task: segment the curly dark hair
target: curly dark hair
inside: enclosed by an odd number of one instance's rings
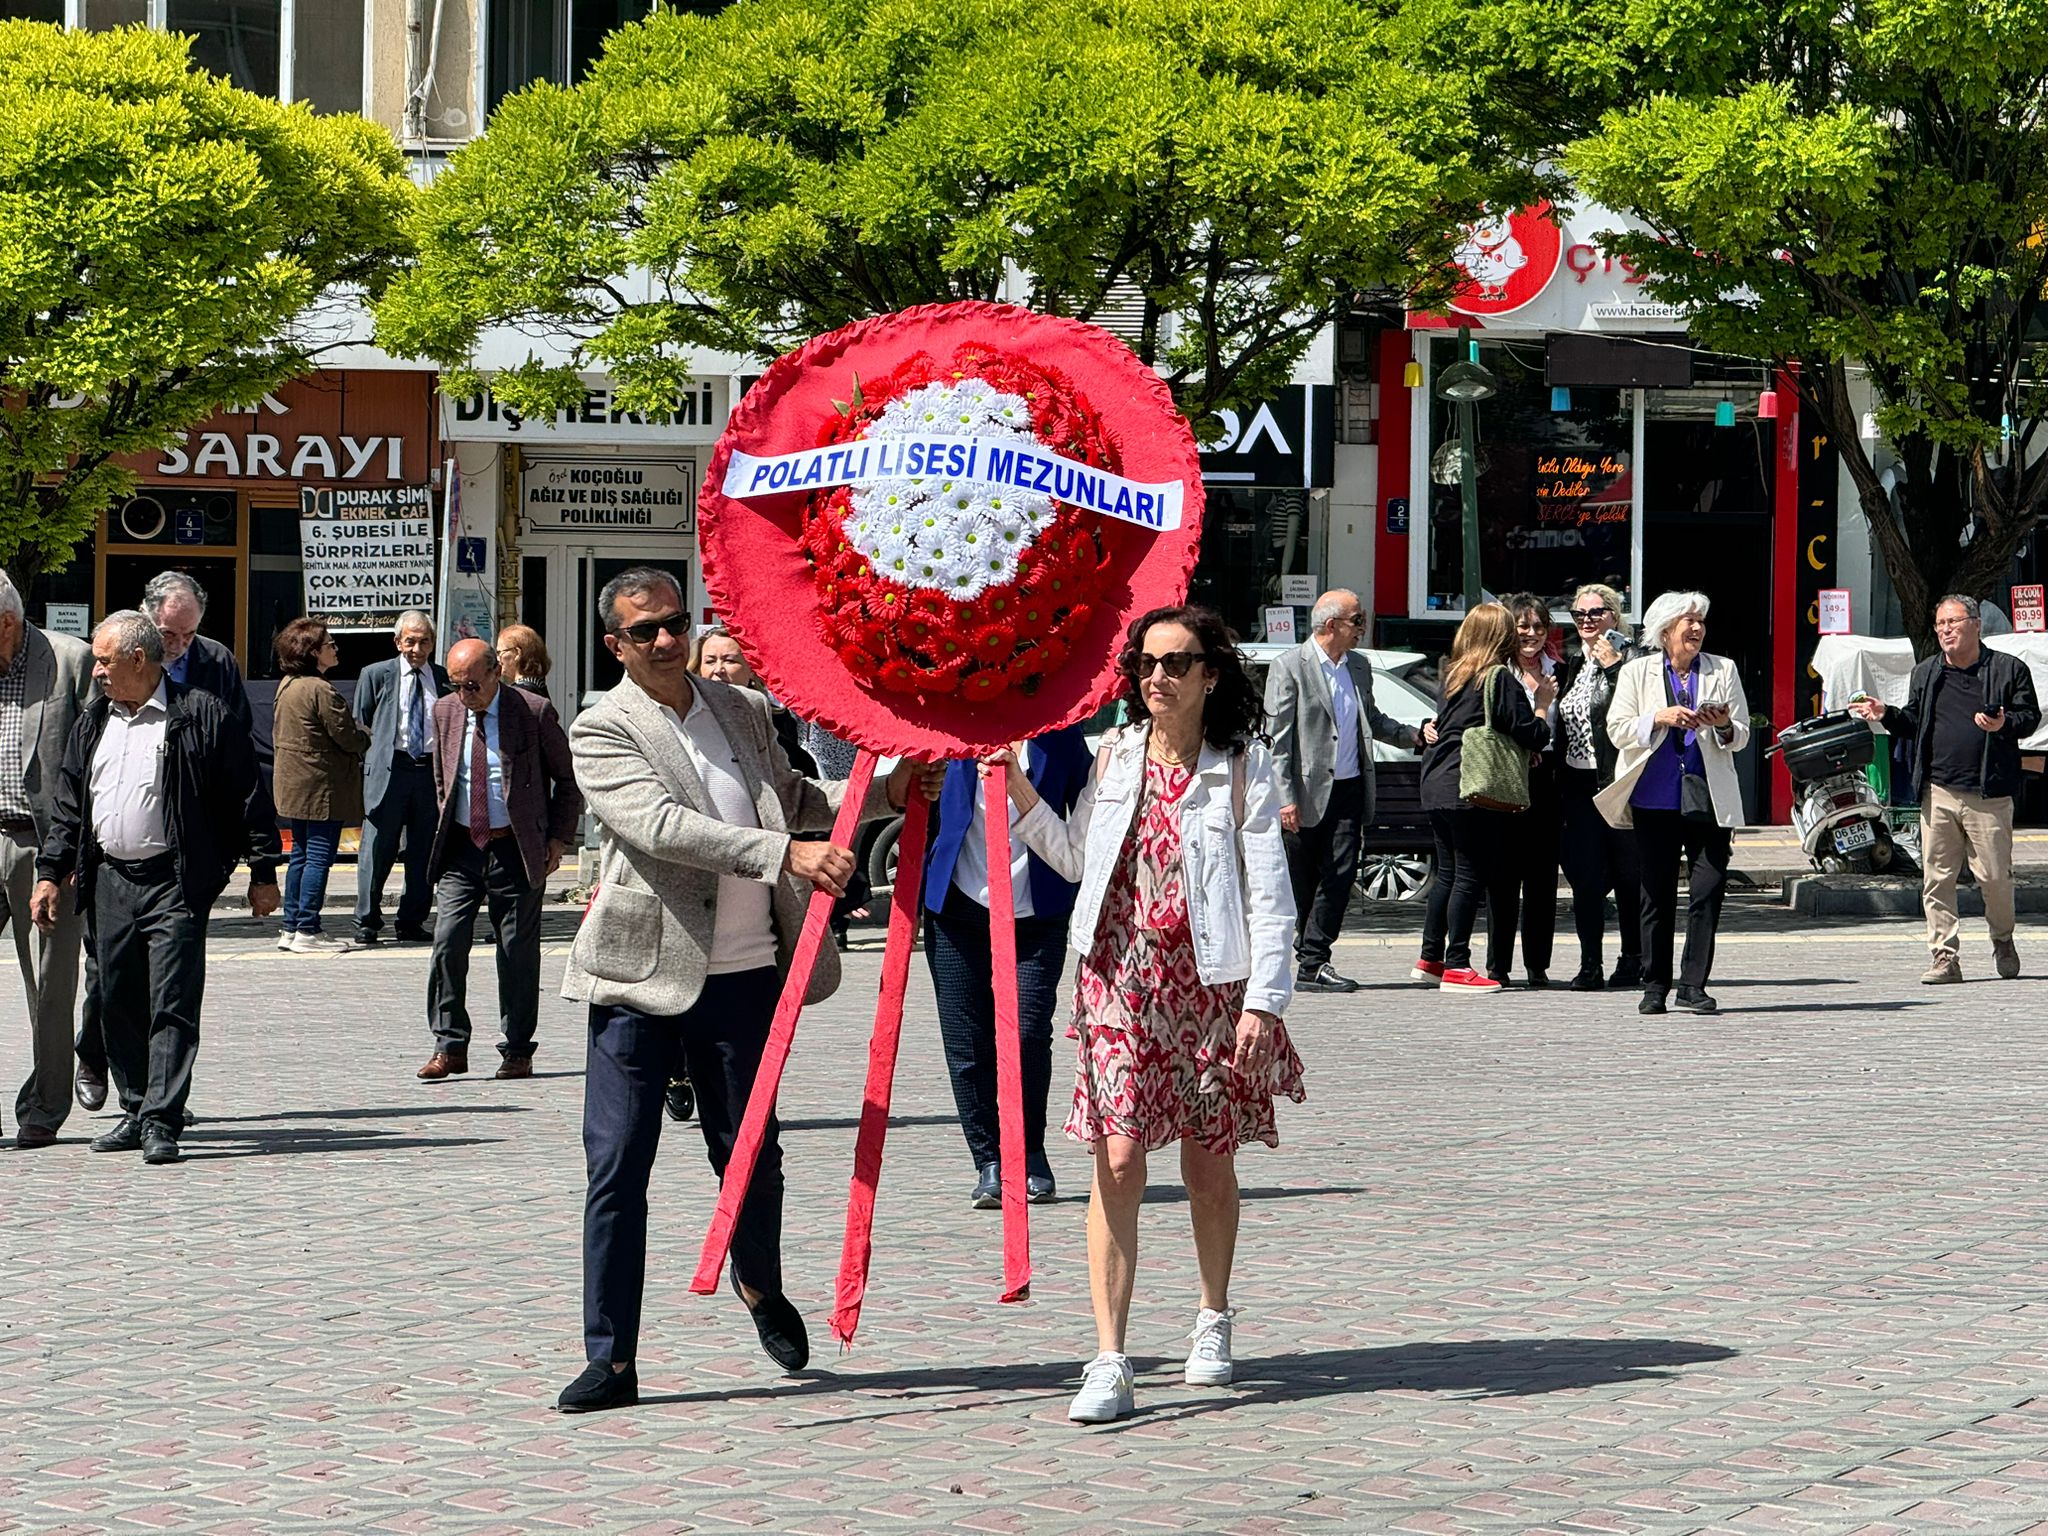
[[[1205,701],[1202,725],[1204,742],[1220,751],[1238,751],[1255,739],[1261,739],[1264,720],[1263,697],[1253,683],[1230,630],[1215,611],[1201,604],[1158,607],[1132,621],[1118,661],[1124,678],[1121,696],[1129,720],[1141,723],[1149,718],[1136,668],[1145,634],[1157,624],[1179,624],[1195,634],[1205,655],[1204,668],[1217,682]]]
[[[282,674],[286,676],[310,676],[318,674],[320,653],[330,635],[325,623],[308,618],[298,618],[286,625],[276,638],[275,647]]]

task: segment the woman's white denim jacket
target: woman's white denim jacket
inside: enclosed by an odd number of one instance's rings
[[[1245,752],[1241,828],[1233,783],[1232,755],[1203,743],[1193,780],[1179,803],[1182,865],[1198,977],[1206,985],[1247,981],[1246,1008],[1284,1016],[1293,994],[1291,959],[1296,913],[1278,816],[1279,802],[1270,751],[1256,741]],[[1084,958],[1093,946],[1107,892],[1140,801],[1150,723],[1111,735],[1073,810],[1064,820],[1043,800],[1015,822],[1017,835],[1062,877],[1080,886],[1069,929],[1071,949]]]

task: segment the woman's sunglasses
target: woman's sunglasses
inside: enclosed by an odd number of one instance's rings
[[[1596,621],[1612,614],[1612,609],[1605,605],[1595,607],[1571,609],[1573,621],[1580,624]]]
[[[1158,656],[1133,652],[1125,652],[1125,666],[1132,676],[1141,681],[1150,675],[1155,668],[1163,670],[1169,679],[1184,679],[1193,666],[1206,659],[1206,652],[1177,651]]]

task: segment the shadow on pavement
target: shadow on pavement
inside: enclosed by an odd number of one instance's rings
[[[1526,1396],[1667,1379],[1676,1368],[1735,1358],[1737,1350],[1709,1343],[1674,1339],[1545,1337],[1421,1343],[1238,1359],[1236,1382],[1204,1400],[1145,1406],[1149,1389],[1179,1385],[1180,1359],[1136,1358],[1140,1409],[1123,1425],[1155,1424],[1264,1403],[1279,1404],[1384,1391],[1441,1392],[1477,1398]],[[1078,1385],[1080,1361],[898,1370],[855,1376],[814,1368],[779,1385],[694,1393],[642,1393],[640,1406],[774,1400],[842,1393],[898,1401],[879,1414],[803,1420],[813,1430],[917,1409],[921,1401],[960,1393],[1061,1397]]]
[[[500,1143],[501,1137],[407,1137],[366,1130],[309,1128],[235,1132],[217,1136],[201,1131],[188,1131],[180,1143],[185,1163],[284,1155],[459,1148]]]
[[[531,1113],[526,1105],[491,1102],[472,1104],[423,1104],[400,1107],[361,1107],[348,1109],[279,1111],[267,1114],[239,1116],[205,1116],[202,1123],[211,1126],[250,1124],[265,1124],[281,1121],[324,1121],[396,1118],[449,1114]]]
[[[1757,1014],[1784,1013],[1815,1014],[1836,1012],[1887,1013],[1935,1005],[1933,999],[1862,1002],[1789,1003],[1754,1005],[1739,1005],[1724,1009],[1720,1016],[1745,1016]]]
[[[1240,1187],[1239,1194],[1240,1202],[1251,1202],[1373,1193],[1371,1186],[1334,1185],[1330,1186],[1270,1187]],[[1144,1205],[1187,1203],[1188,1196],[1184,1186],[1177,1185],[1155,1186],[1148,1185],[1144,1198]]]
[[[860,1124],[859,1117],[846,1118],[819,1118],[785,1119],[780,1121],[781,1132],[856,1130]],[[953,1115],[892,1115],[887,1122],[888,1129],[930,1126],[958,1126],[958,1118]]]
[[[1152,1411],[1145,1410],[1145,1371],[1170,1368],[1177,1388],[1180,1361],[1139,1362],[1140,1409],[1129,1424],[1178,1420],[1262,1403],[1287,1404],[1316,1398],[1386,1391],[1441,1392],[1476,1398],[1524,1396],[1667,1379],[1675,1368],[1734,1358],[1737,1350],[1698,1341],[1657,1338],[1610,1339],[1551,1337],[1438,1342],[1238,1359],[1233,1384],[1211,1400],[1164,1404]]]

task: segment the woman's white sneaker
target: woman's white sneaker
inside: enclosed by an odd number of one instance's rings
[[[1195,1327],[1188,1336],[1192,1342],[1185,1368],[1184,1380],[1189,1386],[1212,1386],[1228,1384],[1232,1381],[1231,1330],[1235,1309],[1218,1310],[1206,1308],[1200,1309]]]
[[[307,933],[302,931],[294,935],[291,950],[294,954],[333,956],[349,952],[354,947],[348,942],[323,933]]]
[[[1133,1372],[1129,1359],[1123,1354],[1105,1351],[1099,1354],[1084,1367],[1082,1387],[1070,1406],[1069,1417],[1071,1421],[1083,1423],[1108,1423],[1127,1415],[1134,1410]]]

